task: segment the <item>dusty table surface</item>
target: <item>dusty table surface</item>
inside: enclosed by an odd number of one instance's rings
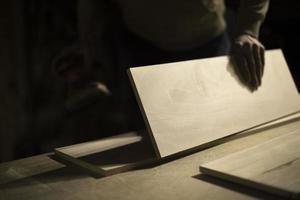
[[[18,200],[27,199],[41,199],[45,200],[52,199],[98,199],[186,199],[208,200],[227,199],[281,199],[269,194],[201,174],[198,169],[200,165],[227,155],[250,147],[300,128],[300,120],[294,120],[293,122],[256,133],[243,134],[235,136],[226,142],[190,155],[159,165],[127,172],[107,177],[96,179],[73,167],[64,165],[52,159],[50,154],[40,155],[10,162],[0,164],[0,200],[7,200],[14,199]]]

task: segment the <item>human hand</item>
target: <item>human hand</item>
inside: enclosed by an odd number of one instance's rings
[[[105,84],[97,79],[95,69],[92,70],[85,61],[85,57],[83,52],[77,46],[73,46],[65,49],[53,62],[53,68],[54,72],[63,82],[66,89],[67,94],[67,98],[65,102],[65,107],[68,112],[70,112],[78,110],[96,102],[103,102],[103,105],[107,102],[111,93]]]
[[[238,76],[241,82],[245,85],[252,91],[256,91],[261,84],[262,77],[264,72],[265,57],[264,59],[265,47],[255,38],[247,34],[243,34],[236,38],[232,45],[230,59],[233,65],[235,72]]]

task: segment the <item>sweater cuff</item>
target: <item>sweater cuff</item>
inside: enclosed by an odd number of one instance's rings
[[[259,18],[261,19],[254,20],[254,16],[252,19],[244,19],[242,23],[238,24],[237,36],[239,35],[246,34],[251,35],[253,37],[258,38],[259,36],[260,28],[263,21],[263,19]]]
[[[261,25],[263,22],[265,18],[268,8],[269,4],[269,0],[242,0],[241,3],[238,14],[237,25],[237,35],[246,34],[248,34],[256,38],[258,38]]]

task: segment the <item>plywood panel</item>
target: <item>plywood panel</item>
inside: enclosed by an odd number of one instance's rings
[[[300,98],[293,81],[282,53],[280,50],[266,51],[266,63],[264,76],[262,81],[262,85],[256,92],[251,92],[241,84],[233,72],[226,56],[222,57],[204,59],[173,63],[158,65],[134,68],[129,69],[129,75],[148,128],[151,137],[158,156],[164,157],[195,147],[244,130],[275,119],[300,110]]]
[[[292,197],[296,199],[300,199],[300,130],[296,130],[291,133],[281,136],[264,143],[231,155],[222,158],[201,166],[200,169],[203,173],[211,174],[210,175],[233,181],[249,186],[287,197]]]
[[[135,132],[131,132],[102,139],[69,146],[55,149],[54,151],[57,158],[61,161],[66,161],[86,171],[96,177],[100,177],[122,172],[130,170],[143,165],[149,163],[155,162],[157,160],[154,152],[150,142],[143,139],[139,133]]]
[[[130,144],[139,142],[142,140],[142,136],[139,135],[135,132],[131,132],[129,133],[121,134],[119,135],[93,141],[77,144],[65,147],[55,149],[56,153],[58,151],[63,153],[66,154],[70,155],[75,158],[81,157],[104,151],[109,150]]]

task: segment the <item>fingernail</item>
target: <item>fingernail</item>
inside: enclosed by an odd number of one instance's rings
[[[258,89],[258,85],[256,84],[255,83],[253,91],[256,91]]]

